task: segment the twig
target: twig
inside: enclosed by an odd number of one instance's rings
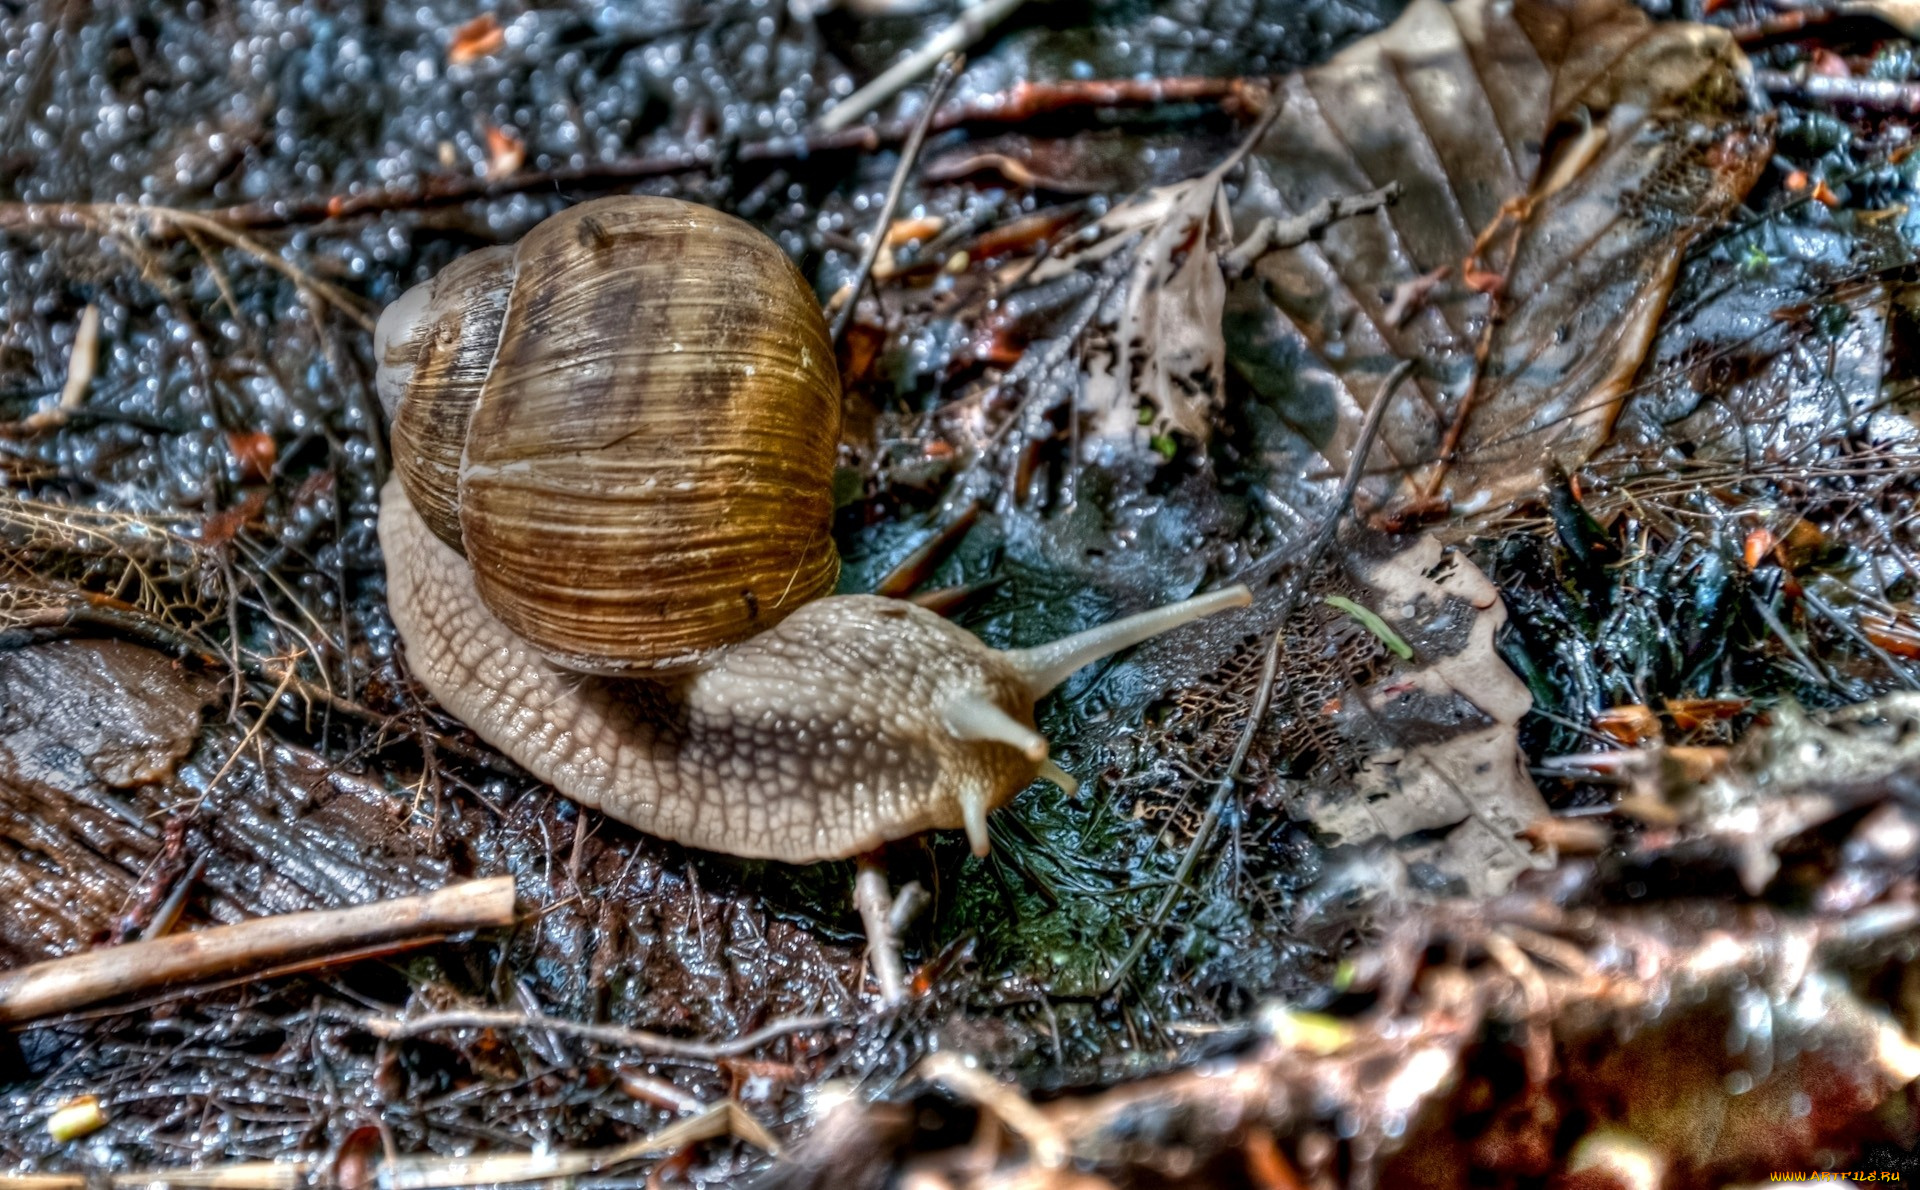
[[[28,1173],[0,1174],[0,1190],[94,1190],[102,1185],[117,1190],[140,1190],[147,1187],[168,1187],[183,1190],[300,1190],[309,1185],[307,1173],[318,1161],[255,1161],[226,1164],[197,1169],[158,1169],[142,1171],[123,1171],[104,1175],[96,1173]]]
[[[957,76],[963,59],[957,55],[949,55],[943,59],[930,87],[925,108],[903,148],[887,194],[855,273],[845,302],[835,316],[832,326],[831,341],[837,347],[852,318],[885,241],[885,234],[902,197],[907,180],[911,174],[933,118],[946,91]]]
[[[616,1068],[616,1081],[621,1091],[631,1099],[678,1114],[686,1114],[701,1111],[705,1105],[695,1096],[670,1081],[647,1073],[637,1066],[625,1065]]]
[[[1316,237],[1334,223],[1356,215],[1367,213],[1397,202],[1403,190],[1399,182],[1391,182],[1376,189],[1357,194],[1322,199],[1302,213],[1283,220],[1275,216],[1263,217],[1243,241],[1221,257],[1221,267],[1229,278],[1241,277],[1266,253],[1296,246]]]
[[[50,407],[36,411],[18,422],[0,426],[0,436],[29,435],[57,429],[67,424],[82,406],[96,369],[100,313],[97,305],[89,303],[85,308],[78,323],[69,356],[67,376],[57,403]]]
[[[70,412],[80,406],[90,386],[97,365],[97,347],[100,323],[100,312],[97,305],[90,303],[84,309],[76,331],[69,358],[68,373],[58,405],[59,410]]]
[[[560,189],[605,186],[715,168],[721,156],[704,148],[540,170],[523,170],[501,178],[467,174],[429,177],[414,185],[370,189],[351,194],[290,197],[210,209],[200,213],[233,228],[266,229]],[[1159,79],[1071,80],[1020,84],[1003,92],[949,105],[937,114],[930,130],[936,132],[971,123],[1017,124],[1050,112],[1188,103],[1217,103],[1235,112],[1260,110],[1265,83],[1257,79],[1178,76]],[[746,142],[728,161],[757,163],[793,163],[834,152],[869,152],[906,139],[918,118]],[[0,229],[42,226],[81,227],[74,204],[0,204]]]
[[[1052,1119],[1034,1106],[1016,1087],[1005,1084],[980,1069],[969,1059],[951,1051],[943,1051],[925,1058],[916,1071],[921,1078],[940,1085],[989,1111],[1028,1144],[1034,1164],[1047,1169],[1063,1168],[1071,1154],[1071,1147],[1065,1134]]]
[[[1292,613],[1290,603],[1271,637],[1254,697],[1249,705],[1246,724],[1225,772],[1218,783],[1205,813],[1148,925],[1142,929],[1096,993],[1095,998],[1103,998],[1119,986],[1186,889],[1186,883],[1202,851],[1210,841],[1267,710],[1277,673],[1279,652],[1286,619]]]
[[[1019,7],[1023,0],[981,0],[962,11],[958,19],[939,32],[925,44],[827,112],[815,124],[820,131],[831,133],[843,129],[859,120],[903,89],[923,73],[950,55],[964,50]],[[930,98],[929,109],[938,105]]]
[[[896,598],[908,598],[952,552],[971,530],[977,519],[979,511],[979,499],[971,499],[946,523],[936,529],[930,537],[891,569],[874,585],[873,594]]]
[[[73,603],[31,608],[9,608],[0,624],[0,631],[56,634],[69,629],[90,629],[164,651],[211,669],[237,670],[253,681],[275,684],[280,690],[267,705],[276,708],[279,696],[286,693],[382,728],[402,717],[376,710],[297,676],[288,677],[291,667],[281,668],[243,653],[227,659],[212,653],[209,646],[187,631],[133,608],[81,595]],[[417,732],[432,745],[504,776],[522,776],[524,771],[493,750],[469,745],[460,739],[422,726]],[[7,584],[0,584],[0,595],[7,593]]]
[[[704,1042],[616,1026],[593,1024],[537,1014],[497,1010],[455,1010],[402,1019],[368,1015],[349,1018],[376,1037],[392,1040],[408,1038],[445,1029],[475,1028],[521,1030],[544,1030],[576,1037],[617,1048],[639,1050],[686,1058],[709,1060],[745,1054],[781,1036],[834,1026],[837,1018],[824,1015],[785,1018],[737,1038],[716,1042]]]
[[[1750,592],[1749,597],[1752,604],[1762,619],[1792,656],[1802,665],[1810,676],[1832,688],[1837,686],[1832,674],[1804,651],[1794,639],[1768,600]]]
[[[781,1148],[768,1130],[732,1100],[724,1100],[695,1117],[678,1121],[651,1135],[623,1145],[599,1150],[487,1154],[463,1158],[431,1157],[404,1158],[383,1164],[377,1172],[377,1183],[384,1190],[438,1190],[442,1188],[570,1179],[601,1172],[649,1155],[676,1150],[697,1142],[732,1134],[777,1156]]]
[[[1277,674],[1281,638],[1308,580],[1336,536],[1338,528],[1365,473],[1365,464],[1393,397],[1415,368],[1411,360],[1400,363],[1388,376],[1362,428],[1335,504],[1300,554],[1294,569],[1296,577],[1275,617],[1275,626],[1244,728],[1231,759],[1217,785],[1204,816],[1150,920],[1091,998],[1100,1000],[1113,992],[1121,983],[1186,890],[1186,882],[1217,827],[1268,707]]]
[[[290,661],[278,686],[264,705],[261,712],[230,751],[226,759],[198,796],[190,800],[197,802],[196,814],[205,808],[214,791],[239,759],[262,731],[275,706],[295,677],[294,666]],[[169,812],[178,813],[185,809],[185,802],[168,808]]]
[[[207,854],[201,853],[195,855],[185,872],[179,875],[153,913],[151,919],[140,933],[140,939],[146,940],[162,938],[170,934],[178,923],[189,895],[199,879],[207,864]]]
[[[1801,76],[1780,71],[1760,70],[1754,73],[1755,82],[1771,95],[1818,102],[1847,104],[1875,110],[1920,114],[1920,84],[1896,80],[1855,77],[1841,78],[1815,74]]]
[[[57,229],[90,231],[136,241],[149,232],[177,233],[184,238],[195,231],[237,249],[289,279],[303,293],[311,293],[331,305],[369,332],[375,323],[356,298],[340,287],[311,275],[214,213],[128,203],[0,203],[0,230]]]
[[[309,702],[318,703],[332,710],[383,728],[404,717],[404,713],[392,714],[379,711],[353,700],[345,698],[315,683],[296,677],[288,686],[288,691]],[[476,747],[456,738],[423,725],[416,727],[417,734],[432,745],[497,774],[516,777],[524,776],[524,770],[490,748]],[[272,668],[249,658],[243,658],[241,667],[253,680],[279,682],[284,676]]]
[[[514,878],[505,876],[456,884],[434,892],[348,908],[280,915],[55,959],[0,974],[0,1023],[22,1022],[169,985],[244,974],[299,960],[377,943],[392,946],[424,945],[462,931],[513,924]]]
[[[1908,690],[1920,690],[1920,683],[1908,669],[1850,620],[1842,615],[1812,591],[1803,588],[1799,597],[1811,610],[1825,617],[1843,633],[1875,656]]]

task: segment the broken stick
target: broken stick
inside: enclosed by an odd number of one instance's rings
[[[0,973],[0,1024],[20,1023],[172,985],[267,973],[294,964],[310,964],[332,956],[380,947],[389,950],[425,945],[462,931],[510,925],[514,919],[515,886],[511,875],[461,883],[430,893],[346,908],[280,915],[67,956]]]

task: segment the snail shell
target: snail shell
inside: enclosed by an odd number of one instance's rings
[[[754,635],[835,586],[839,566],[829,529],[841,398],[827,330],[811,290],[778,247],[740,219],[678,200],[626,196],[582,204],[541,223],[516,245],[472,253],[388,307],[376,332],[377,384],[393,427],[394,465],[414,506],[435,535],[467,557],[480,598],[511,631],[563,666],[596,673],[668,672],[692,668],[716,649]]]

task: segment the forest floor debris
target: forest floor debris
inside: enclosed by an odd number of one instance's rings
[[[1690,3],[1659,23],[1623,9],[1575,52],[1631,43],[1677,50],[1627,104],[1573,79],[1543,103],[1510,102],[1473,55],[1520,50],[1487,6],[1415,4],[1408,26],[1361,0],[1109,11],[1091,28],[1055,31],[1024,9],[978,46],[947,100],[830,133],[815,118],[912,53],[935,17],[665,6],[658,26],[594,5],[475,14],[458,4],[324,13],[288,0],[186,21],[171,13],[97,23],[82,7],[0,21],[0,43],[24,65],[0,128],[0,413],[68,415],[2,442],[0,734],[0,951],[13,966],[161,928],[327,908],[511,872],[534,913],[471,942],[44,1022],[12,1033],[0,1154],[21,1185],[246,1185],[595,1175],[778,1185],[1195,1185],[1536,1184],[1594,1164],[1677,1187],[1759,1179],[1778,1168],[1912,1168],[1916,828],[1901,690],[1917,684],[1915,354],[1913,48],[1872,17]],[[1021,643],[1242,573],[1259,588],[1250,617],[1077,678],[1041,716],[1084,801],[1037,789],[997,818],[988,861],[939,836],[886,858],[890,882],[927,888],[927,910],[902,928],[902,998],[883,1010],[863,968],[848,868],[786,869],[682,852],[556,801],[420,698],[395,651],[370,524],[385,443],[369,397],[364,314],[472,246],[509,240],[563,203],[637,185],[717,204],[769,229],[828,294],[881,253],[841,349],[851,417],[838,525],[848,583],[925,592],[996,643]],[[1406,659],[1347,607],[1379,615],[1418,661],[1435,650],[1345,543],[1300,583],[1287,570],[1330,519],[1364,403],[1303,416],[1289,388],[1418,361],[1424,386],[1485,412],[1529,382],[1572,395],[1527,430],[1620,411],[1610,440],[1582,440],[1555,475],[1531,437],[1515,471],[1444,401],[1375,484],[1389,489],[1423,467],[1482,468],[1510,510],[1441,528],[1442,567],[1485,574],[1509,612],[1494,642],[1534,699],[1512,735],[1553,815],[1524,823],[1525,864],[1506,895],[1447,900],[1451,821],[1331,841],[1307,807],[1351,797],[1383,739],[1340,726],[1406,679]],[[1664,316],[1587,282],[1548,287],[1571,312],[1649,341],[1608,357],[1604,410],[1502,345],[1586,340],[1523,304],[1528,243],[1580,226],[1575,199],[1648,198],[1674,222],[1606,259],[1666,301]],[[1174,378],[1098,452],[1082,365],[1149,283],[1204,279],[1218,254],[1224,319],[1225,362],[1165,369],[1132,349],[1192,336],[1131,335],[1124,372]],[[1239,170],[1121,248],[1153,242],[1145,272],[1085,258],[1100,228],[1220,166],[1266,112],[1378,84],[1385,99],[1338,103],[1369,135],[1344,159],[1279,118]],[[1473,119],[1445,125],[1445,153],[1518,152],[1527,169],[1435,167],[1404,134],[1427,95],[1402,43],[1447,17]],[[1437,196],[1473,214],[1378,275],[1321,270],[1374,228],[1419,231]],[[1303,242],[1254,254],[1248,233],[1322,201]],[[1353,350],[1369,322],[1395,343],[1479,310],[1420,350]],[[53,1136],[48,1118],[91,1099],[90,1135]],[[81,405],[69,400],[91,320],[99,344]],[[1732,41],[1778,106],[1754,107]],[[1404,521],[1386,495],[1366,506],[1384,532]],[[1279,195],[1291,177],[1322,179],[1325,194]],[[917,172],[894,149],[927,129]],[[1187,401],[1189,431],[1152,422]]]

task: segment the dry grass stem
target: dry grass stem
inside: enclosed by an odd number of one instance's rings
[[[940,31],[926,43],[823,115],[816,124],[819,132],[831,134],[846,128],[877,108],[947,56],[964,50],[1019,7],[1023,0],[983,0],[963,11],[958,19]],[[937,99],[930,98],[929,106],[937,105]]]
[[[0,428],[0,433],[25,435],[48,431],[64,426],[81,407],[92,382],[97,363],[100,312],[96,304],[88,304],[83,310],[69,354],[68,371],[60,397],[54,406],[36,411],[20,421]]]
[[[129,203],[0,203],[0,230],[50,229],[91,231],[112,236],[134,246],[144,272],[151,271],[151,257],[140,246],[152,236],[178,235],[192,242],[197,234],[233,248],[289,279],[303,293],[318,297],[370,333],[375,321],[357,297],[293,264],[259,240],[213,216],[184,209]],[[223,295],[229,287],[222,282]]]

